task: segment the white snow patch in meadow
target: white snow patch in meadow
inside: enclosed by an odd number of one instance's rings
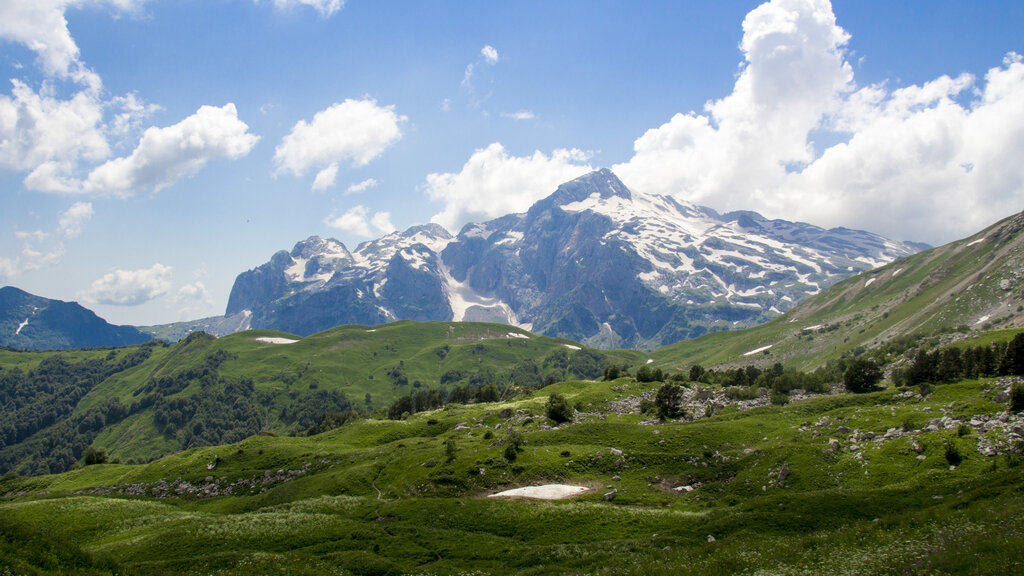
[[[298,341],[293,339],[278,337],[257,337],[253,339],[259,342],[271,344],[290,344],[294,343]]]
[[[646,360],[645,364],[648,365],[653,363],[654,361],[654,359],[652,358],[650,358]]]
[[[376,332],[376,329],[368,329],[367,328],[366,333],[372,333]]]
[[[968,247],[976,245],[986,240],[986,238],[982,237],[967,244],[964,246]]]
[[[525,334],[513,332],[509,332],[507,335],[508,338],[528,339],[531,337]]]
[[[980,324],[985,322],[990,319],[990,315],[985,315],[978,319],[975,324]]]
[[[548,485],[530,486],[512,489],[489,495],[488,498],[501,497],[514,497],[553,500],[567,499],[587,491],[587,487],[559,484],[552,484]]]
[[[21,322],[14,333],[14,335],[19,335],[21,330],[28,324],[29,320],[30,319],[26,318],[25,321]]]
[[[564,347],[569,349],[572,350],[581,350],[581,347],[569,344],[563,344]]]
[[[774,345],[767,345],[762,347],[761,347],[747,352],[742,355],[746,356],[750,356],[764,351],[770,349]]]
[[[865,284],[865,288],[871,285],[871,284],[875,282],[876,278],[869,278]]]
[[[902,269],[904,268],[900,268],[895,271],[894,271],[892,276],[894,277],[904,270]]]
[[[817,325],[811,326],[809,326],[802,329],[805,331],[810,331],[819,329],[823,327],[822,323]]]

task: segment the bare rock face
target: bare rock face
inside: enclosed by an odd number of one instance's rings
[[[455,238],[438,225],[418,226],[361,244],[351,252],[340,242],[315,236],[277,253],[267,263],[239,275],[232,290],[226,314],[251,313],[251,328],[272,328],[304,336],[343,323],[376,324],[396,320],[488,321],[520,325],[542,335],[565,337],[602,348],[623,347],[652,348],[717,329],[734,329],[762,323],[788,310],[804,298],[837,281],[917,251],[917,246],[891,241],[866,232],[843,229],[826,230],[807,224],[767,219],[751,211],[725,214],[670,198],[631,192],[610,170],[600,170],[564,184],[524,213],[466,225]]]

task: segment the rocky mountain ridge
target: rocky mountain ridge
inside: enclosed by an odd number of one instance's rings
[[[610,170],[600,170],[568,182],[525,212],[465,226],[455,238],[439,225],[418,226],[361,244],[352,252],[337,240],[312,237],[274,255],[267,263],[238,275],[225,315],[251,314],[250,326],[307,335],[343,323],[377,324],[398,319],[505,322],[547,335],[566,337],[600,347],[654,347],[716,330],[748,327],[772,319],[805,298],[842,279],[916,252],[920,246],[885,239],[872,233],[841,228],[827,230],[808,224],[766,219],[753,211],[724,214],[667,197],[630,192]]]

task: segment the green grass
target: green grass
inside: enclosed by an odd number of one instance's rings
[[[461,406],[417,414],[404,421],[362,420],[312,438],[256,436],[234,445],[188,450],[145,465],[96,465],[55,476],[4,479],[0,484],[0,520],[14,527],[25,553],[3,548],[0,569],[53,553],[51,541],[34,536],[46,526],[59,526],[59,541],[72,543],[70,562],[94,573],[145,574],[735,574],[1021,574],[1024,515],[1021,456],[984,457],[977,450],[978,430],[960,436],[955,429],[918,433],[882,442],[852,440],[840,428],[881,435],[916,418],[922,426],[934,417],[996,415],[1006,407],[991,401],[989,380],[936,386],[928,399],[902,398],[895,389],[860,395],[821,396],[783,406],[724,410],[712,418],[662,423],[608,411],[614,401],[651,392],[656,385],[620,380],[613,382],[564,382],[507,402]],[[117,494],[128,485],[186,482],[201,487],[209,478],[219,486],[255,480],[255,487],[211,498],[172,494],[163,498]],[[509,487],[554,482],[585,485],[591,491],[573,500],[558,502],[489,499],[485,495]],[[556,427],[542,415],[549,393],[558,392],[585,409],[573,422]],[[501,456],[508,429],[523,433],[525,448],[512,463]],[[952,442],[964,460],[952,471],[943,451]],[[444,442],[455,440],[455,459],[447,462]],[[61,564],[48,564],[40,573],[61,573]],[[303,472],[280,481],[278,470]],[[842,449],[830,451],[830,439],[839,440]],[[675,490],[682,485],[697,486],[691,493]]]

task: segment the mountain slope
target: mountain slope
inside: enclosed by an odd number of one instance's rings
[[[218,338],[197,331],[175,345],[154,342],[110,351],[52,352],[0,351],[0,475],[13,468],[26,475],[63,471],[79,460],[83,449],[91,444],[103,446],[118,458],[145,460],[191,447],[233,442],[261,432],[280,434],[304,433],[324,415],[386,408],[398,398],[429,389],[446,394],[458,387],[475,390],[493,383],[499,390],[511,384],[533,390],[550,379],[600,378],[607,363],[640,365],[647,357],[634,351],[597,352],[565,340],[535,336],[517,328],[494,324],[402,321],[379,326],[347,325],[303,338],[280,332],[249,331]]]
[[[274,255],[268,263],[239,275],[232,292],[226,315],[251,314],[251,326],[307,334],[346,322],[375,324],[396,319],[497,321],[520,326],[537,333],[568,338],[604,348],[623,347],[650,348],[713,331],[757,325],[790,309],[798,301],[842,279],[915,252],[918,248],[865,232],[843,229],[826,230],[806,224],[766,219],[751,211],[724,214],[669,198],[630,192],[610,170],[600,170],[565,184],[525,212],[467,226],[454,238],[438,225],[416,227],[364,243],[351,253],[340,242],[312,237]]]
[[[662,366],[681,368],[689,364],[784,363],[788,366],[808,368],[859,348],[869,349],[905,336],[959,333],[1024,326],[1024,217],[1023,213],[1009,217],[967,238],[925,251],[843,281],[800,304],[787,314],[766,324],[739,332],[715,334],[666,347],[653,354]]]
[[[23,349],[58,349],[109,346],[120,346],[142,343],[151,338],[134,327],[111,325],[91,311],[75,303],[49,299],[33,295],[13,287],[0,287],[0,345]]]

